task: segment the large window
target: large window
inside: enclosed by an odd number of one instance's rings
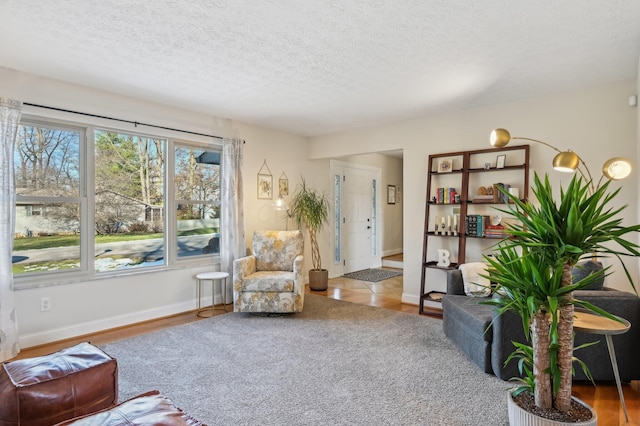
[[[210,261],[210,256],[219,254],[220,166],[220,147],[125,132],[25,121],[20,127],[14,157],[17,193],[13,267],[16,283],[33,281],[56,282],[50,278],[55,274],[61,277],[78,275],[115,274],[141,268],[165,267],[178,262]]]

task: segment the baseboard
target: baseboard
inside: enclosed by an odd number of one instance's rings
[[[382,254],[382,257],[384,257],[398,254],[403,253],[403,248],[398,248],[394,249],[384,250]]]
[[[137,323],[173,315],[192,310],[194,309],[194,301],[185,302],[132,313],[124,315],[97,320],[71,326],[58,328],[19,336],[19,344],[22,349],[85,335]],[[205,298],[202,299],[206,303]]]
[[[388,267],[392,268],[403,269],[403,262],[401,261],[396,261],[383,259],[382,264],[383,267]]]
[[[404,293],[403,292],[401,300],[403,304],[404,303],[419,306],[420,302],[420,297]]]

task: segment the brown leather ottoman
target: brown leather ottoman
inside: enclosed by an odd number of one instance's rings
[[[167,398],[159,394],[159,391],[155,390],[138,396],[122,403],[115,407],[93,414],[79,418],[65,421],[55,426],[71,425],[76,426],[134,426],[143,425],[166,426],[204,426],[202,423],[192,418],[177,407]]]
[[[114,406],[117,402],[117,361],[90,343],[82,343],[49,355],[3,363],[0,369],[0,426],[45,426],[49,426],[67,419],[95,412],[105,408]]]

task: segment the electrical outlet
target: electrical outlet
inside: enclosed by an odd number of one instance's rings
[[[42,297],[41,299],[41,303],[40,308],[41,312],[47,311],[51,310],[52,306],[52,301],[51,297]]]

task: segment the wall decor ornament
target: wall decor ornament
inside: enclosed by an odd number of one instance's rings
[[[262,166],[259,171],[257,177],[257,199],[273,199],[273,176],[269,168],[265,159]]]
[[[387,188],[387,203],[390,204],[396,204],[396,186],[394,185],[388,185]]]
[[[438,170],[437,168],[438,173],[447,173],[452,172],[453,166],[453,159],[451,158],[443,158],[438,161]]]
[[[287,177],[284,171],[283,170],[282,174],[279,179],[279,196],[289,195],[289,182]]]

